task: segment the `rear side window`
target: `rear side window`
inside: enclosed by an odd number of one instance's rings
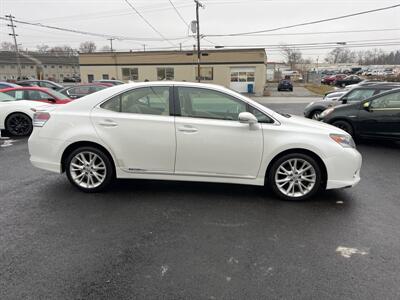
[[[170,93],[170,87],[146,87],[144,88],[140,88],[129,91],[115,97],[107,101],[100,106],[101,108],[119,112],[140,114],[159,115],[169,115],[170,113],[169,101]]]

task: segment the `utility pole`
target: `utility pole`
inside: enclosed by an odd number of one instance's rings
[[[200,33],[199,14],[199,9],[200,7],[204,8],[204,5],[197,0],[194,0],[196,4],[196,13],[197,37],[197,68],[198,68],[197,72],[198,82],[201,82],[200,73],[201,75],[200,68],[201,53],[200,44]]]
[[[110,41],[110,51],[113,52],[113,40],[115,40],[115,38],[109,38],[111,39],[106,39]]]
[[[15,48],[16,59],[17,63],[17,67],[19,80],[21,80],[22,79],[20,58],[19,53],[19,51],[16,37],[18,36],[15,32],[16,25],[14,25],[13,20],[15,17],[10,14],[5,16],[7,18],[9,18],[10,24],[8,24],[6,25],[12,28],[12,33],[8,34],[11,36],[13,36]]]

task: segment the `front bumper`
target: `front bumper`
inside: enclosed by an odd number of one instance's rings
[[[327,169],[328,177],[326,189],[334,189],[350,187],[354,186],[359,183],[360,179],[360,173],[362,162],[362,158],[360,153],[356,149],[350,148],[343,148],[343,152],[339,155],[329,158],[325,160],[325,164]]]

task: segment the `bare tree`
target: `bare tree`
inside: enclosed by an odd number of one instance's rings
[[[42,44],[41,45],[37,45],[36,47],[38,52],[43,53],[47,53],[50,47],[48,45]]]
[[[282,45],[281,48],[281,52],[285,59],[287,64],[290,65],[291,69],[294,70],[296,65],[302,62],[302,53],[297,49],[293,47],[291,47],[287,45]]]
[[[1,50],[6,51],[15,51],[15,45],[13,43],[4,41],[0,45]]]
[[[97,47],[93,41],[87,41],[80,44],[79,51],[83,53],[90,53],[95,52]]]
[[[111,52],[111,47],[108,45],[106,45],[102,47],[101,50],[101,51],[106,52]]]
[[[324,59],[329,63],[335,64],[338,63],[351,63],[356,61],[357,60],[356,55],[356,53],[346,48],[340,48],[338,47],[329,52],[326,58]]]

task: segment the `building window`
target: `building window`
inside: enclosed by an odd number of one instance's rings
[[[157,68],[157,80],[174,80],[174,69],[172,68]]]
[[[34,66],[30,66],[31,69],[34,69]]]
[[[44,68],[47,68],[47,65],[44,65]]]
[[[231,82],[254,82],[255,80],[255,76],[254,72],[231,72]]]
[[[138,72],[138,68],[122,68],[122,79],[127,81],[129,80],[134,81],[138,81],[139,79]]]
[[[200,67],[200,80],[213,80],[213,67]],[[198,80],[198,67],[195,68],[196,80]]]
[[[24,69],[25,69],[25,65],[22,65],[21,68]]]
[[[91,74],[86,75],[88,76],[88,82],[91,83],[94,81],[94,76],[95,75]]]
[[[102,79],[107,80],[109,79],[109,75],[107,74],[102,74]]]
[[[62,68],[62,65],[59,65],[59,68]]]
[[[52,64],[51,68],[55,68],[54,64],[53,66]]]

